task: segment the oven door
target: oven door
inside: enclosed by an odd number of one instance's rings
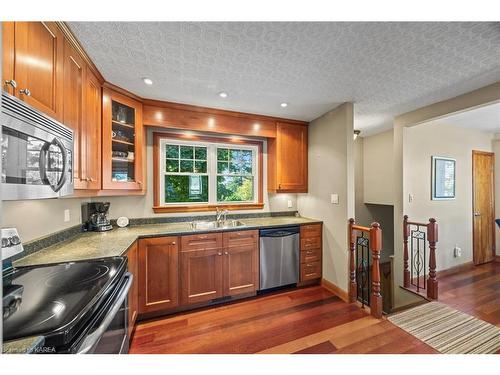
[[[128,331],[128,303],[127,296],[133,280],[133,274],[126,273],[116,292],[109,302],[105,304],[104,311],[100,312],[102,317],[96,320],[91,328],[87,332],[80,345],[76,348],[75,352],[79,354],[115,354],[128,353],[129,344]]]

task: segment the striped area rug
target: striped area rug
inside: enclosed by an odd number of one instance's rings
[[[389,321],[432,347],[441,353],[452,354],[489,354],[494,353],[500,349],[500,328],[440,303],[436,302],[430,302],[411,309],[388,317]]]

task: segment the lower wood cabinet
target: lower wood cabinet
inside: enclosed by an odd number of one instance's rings
[[[139,314],[147,313],[174,308],[178,306],[179,302],[178,294],[179,286],[178,282],[179,276],[178,265],[179,267],[178,237],[158,237],[158,238],[139,239],[138,255],[139,273],[139,295],[138,305]]]
[[[223,293],[222,248],[213,248],[211,249],[205,249],[185,251],[181,251],[181,303],[184,305],[207,301],[222,297]]]
[[[302,225],[300,229],[300,283],[309,282],[313,280],[319,280],[322,276],[322,223],[312,224]]]
[[[128,294],[128,305],[129,309],[128,318],[128,334],[130,338],[134,325],[136,321],[138,313],[138,264],[138,247],[137,242],[133,242],[135,243],[129,248],[127,252],[128,264],[128,270],[133,276],[133,282]]]
[[[239,231],[231,232],[186,236],[182,236],[181,253],[181,304],[190,304],[213,300],[217,298],[255,292],[258,288],[258,231]]]
[[[224,278],[223,285],[223,292],[225,296],[233,296],[241,294],[257,292],[259,285],[259,250],[258,248],[259,234],[258,230],[247,231],[227,232],[223,234],[224,251],[223,258],[223,274]]]

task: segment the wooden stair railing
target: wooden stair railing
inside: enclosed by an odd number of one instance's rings
[[[355,220],[351,218],[348,225],[349,235],[350,268],[349,277],[349,301],[353,303],[360,299],[363,307],[365,304],[370,306],[371,315],[377,318],[382,318],[382,301],[380,279],[380,254],[382,247],[382,230],[379,223],[373,222],[370,227],[356,225]],[[364,256],[365,250],[367,254],[366,259]],[[371,252],[371,269],[370,266],[370,254]]]
[[[417,293],[422,289],[426,290],[428,299],[438,299],[438,281],[436,277],[436,244],[438,241],[438,224],[434,218],[430,218],[428,223],[422,223],[409,221],[407,215],[405,215],[403,221],[404,263],[404,287],[410,289],[416,289]],[[426,240],[428,244],[429,254],[429,268],[427,278],[425,277],[426,261],[426,250],[425,248]],[[408,243],[410,239],[410,243],[411,259],[410,257]]]

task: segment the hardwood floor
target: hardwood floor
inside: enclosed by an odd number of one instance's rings
[[[130,353],[289,353],[308,354],[331,353],[436,353],[432,348],[385,320],[377,320],[354,304],[348,304],[319,285],[260,297],[249,300],[180,315],[138,323],[130,347]]]
[[[492,262],[484,264],[465,271],[461,271],[455,274],[439,278],[439,301],[478,318],[500,327],[500,262]]]

